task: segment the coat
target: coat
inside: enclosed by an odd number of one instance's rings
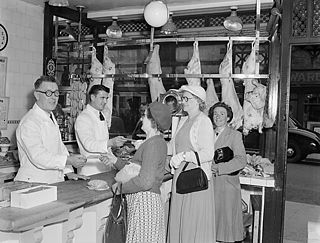
[[[243,241],[243,220],[241,202],[241,192],[239,175],[229,175],[230,173],[235,172],[244,168],[246,164],[246,154],[242,139],[242,134],[232,128],[226,127],[216,139],[215,144],[215,149],[216,149],[228,146],[233,150],[234,158],[227,162],[218,164],[218,175],[214,177],[215,208],[216,218],[216,225],[217,241],[230,242],[239,241]]]
[[[71,166],[66,166],[66,161],[69,154],[67,148],[63,143],[61,137],[58,124],[54,118],[50,119],[49,113],[43,110],[36,104],[34,104],[33,108],[29,110],[27,114],[22,118],[16,131],[16,135],[18,148],[20,167],[14,180],[17,181],[36,182],[41,183],[55,183],[64,181],[64,174],[74,171]]]

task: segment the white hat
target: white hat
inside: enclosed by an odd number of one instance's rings
[[[196,96],[202,100],[204,103],[206,100],[206,91],[201,86],[195,85],[184,85],[182,86],[181,86],[179,90],[180,92],[182,91],[186,91]]]

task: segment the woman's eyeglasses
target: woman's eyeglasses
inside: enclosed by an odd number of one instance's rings
[[[50,97],[54,94],[55,97],[59,97],[60,92],[58,90],[54,91],[49,90],[45,91],[36,90],[36,92],[43,93],[48,97]]]
[[[191,97],[183,96],[181,97],[182,101],[187,102],[191,99],[194,99]]]

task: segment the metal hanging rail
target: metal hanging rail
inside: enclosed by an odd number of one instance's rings
[[[142,74],[104,74],[92,76],[87,76],[90,78],[96,79],[107,78],[134,78],[132,79],[139,78],[202,78],[200,79],[207,78],[225,78],[246,79],[267,79],[269,78],[269,74],[233,74],[229,75],[217,74],[149,74],[146,73]]]
[[[197,40],[198,41],[208,41],[223,42],[223,41],[227,42],[231,40],[231,41],[236,42],[249,42],[256,41],[257,37],[236,36],[234,37],[183,37],[185,38],[179,37],[161,38],[157,38],[153,39],[153,43],[174,42],[192,42]],[[150,39],[122,40],[113,40],[109,39],[105,42],[103,42],[97,43],[97,46],[102,46],[106,44],[109,46],[114,46],[129,45],[143,45],[150,44],[151,40]],[[259,37],[259,42],[269,42],[268,37]]]

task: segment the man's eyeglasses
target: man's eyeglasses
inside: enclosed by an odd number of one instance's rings
[[[50,97],[54,94],[55,97],[59,97],[60,92],[57,90],[53,91],[49,90],[45,91],[36,90],[36,92],[43,93],[48,97]]]
[[[183,96],[181,97],[182,101],[187,102],[191,99],[192,99],[194,98],[190,97]]]

